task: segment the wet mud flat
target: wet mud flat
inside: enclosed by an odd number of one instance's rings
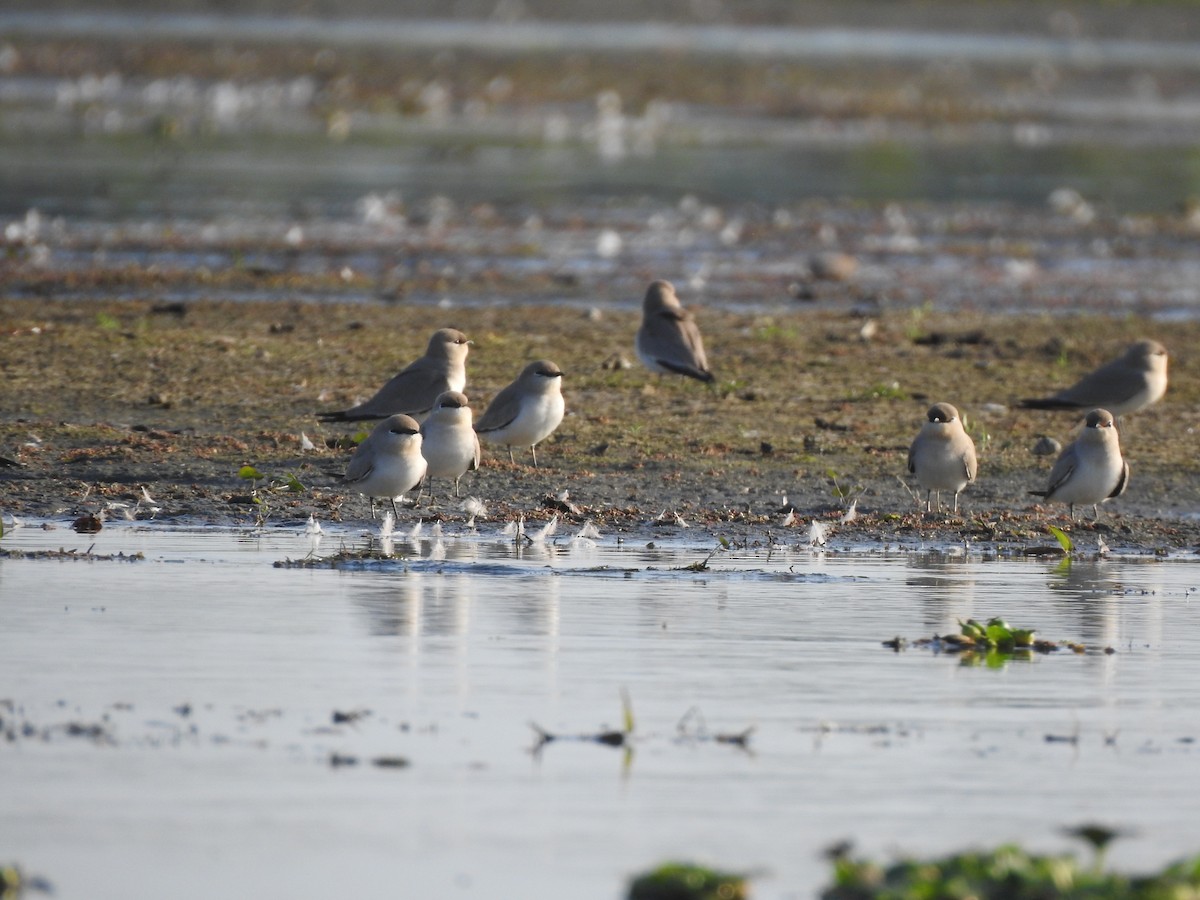
[[[8,515],[71,519],[86,514],[227,524],[368,520],[368,501],[338,486],[358,428],[318,423],[315,412],[349,406],[421,352],[432,329],[453,324],[473,338],[467,392],[477,413],[529,358],[552,358],[566,371],[567,419],[539,449],[540,469],[520,449],[514,466],[502,448],[486,448],[482,469],[463,478],[463,491],[486,507],[468,510],[441,484],[400,519],[461,523],[477,512],[482,520],[559,520],[651,536],[692,527],[748,541],[807,541],[813,519],[831,528],[831,538],[851,543],[964,542],[1003,550],[1053,545],[1047,523],[1072,532],[1079,548],[1189,553],[1200,545],[1200,490],[1193,448],[1198,399],[1192,367],[1200,324],[1097,315],[1018,317],[914,310],[877,311],[868,340],[861,311],[792,303],[767,309],[696,308],[719,380],[713,386],[653,376],[629,361],[639,313],[624,299],[592,296],[552,307],[502,303],[437,307],[412,304],[196,301],[7,299],[0,303],[7,403],[1,428],[0,508]],[[1092,520],[1089,508],[1072,524],[1062,507],[1037,507],[1027,492],[1043,486],[1052,458],[1032,454],[1040,435],[1070,440],[1072,415],[1018,410],[1015,402],[1067,383],[1144,334],[1163,340],[1172,352],[1171,386],[1163,402],[1122,422],[1122,443],[1132,468],[1129,490]],[[906,453],[929,405],[943,399],[957,404],[979,449],[981,477],[962,496],[959,516],[920,514],[921,491],[905,476]],[[237,475],[244,464],[267,477],[252,483]]]

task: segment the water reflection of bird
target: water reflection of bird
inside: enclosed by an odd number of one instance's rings
[[[533,455],[533,465],[537,468],[536,445],[550,435],[560,425],[565,413],[565,404],[561,389],[563,372],[555,363],[547,360],[539,360],[526,366],[516,380],[499,392],[475,425],[475,430],[484,440],[506,446],[509,450],[510,462],[515,462],[512,450],[513,446],[529,446]]]
[[[398,413],[408,414],[420,419],[429,413],[439,395],[448,391],[463,391],[466,383],[465,363],[471,343],[462,332],[447,327],[433,332],[424,355],[414,361],[391,379],[368,400],[349,409],[318,414],[318,418],[327,421],[348,421],[381,418]]]
[[[931,511],[930,497],[936,495],[937,508],[940,512],[940,491],[954,491],[953,511],[957,512],[958,494],[969,484],[974,482],[977,472],[977,461],[974,443],[965,430],[957,409],[949,403],[939,402],[929,408],[926,421],[911,446],[908,457],[908,471],[916,475],[919,482],[927,491],[926,508]]]
[[[437,478],[453,478],[455,498],[459,496],[459,481],[466,472],[478,469],[480,461],[480,443],[472,423],[472,414],[467,397],[459,391],[449,391],[439,395],[429,416],[421,428],[422,439],[421,451],[427,463],[426,476],[430,485],[430,495],[432,500],[432,479]]]
[[[680,374],[706,382],[712,382],[715,378],[709,369],[700,332],[692,315],[683,308],[675,293],[673,285],[665,280],[651,282],[643,302],[643,319],[635,339],[636,352],[645,366],[655,373]]]
[[[421,453],[422,440],[418,423],[408,415],[398,414],[389,417],[375,427],[371,433],[356,449],[349,463],[343,483],[369,498],[374,518],[374,498],[384,498],[390,500],[395,513],[395,498],[403,495],[417,486],[425,475],[426,462]]]
[[[1047,502],[1066,502],[1069,506],[1071,518],[1074,519],[1074,504],[1092,504],[1097,518],[1099,504],[1124,492],[1129,478],[1129,467],[1121,453],[1118,434],[1112,414],[1106,409],[1094,409],[1087,414],[1083,431],[1077,439],[1063,450],[1051,470],[1047,490],[1029,492],[1034,495],[1044,497]]]
[[[919,600],[922,611],[922,626],[929,633],[946,633],[958,631],[957,621],[972,616],[975,597],[975,570],[965,555],[953,555],[943,552],[931,552],[913,555],[907,562],[904,582]]]
[[[1140,410],[1158,401],[1165,393],[1168,381],[1168,354],[1162,344],[1152,340],[1141,340],[1127,348],[1120,357],[1098,368],[1070,387],[1048,397],[1021,400],[1022,408],[1081,411],[1096,408],[1108,409],[1115,417]]]

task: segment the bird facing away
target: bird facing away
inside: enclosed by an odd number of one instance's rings
[[[1068,502],[1073,521],[1075,503],[1092,504],[1097,518],[1099,504],[1124,492],[1128,482],[1129,468],[1121,453],[1118,434],[1113,415],[1107,409],[1093,409],[1087,414],[1084,429],[1078,438],[1064,449],[1056,461],[1050,473],[1048,487],[1045,491],[1030,491],[1034,495],[1044,497],[1047,502]]]
[[[359,444],[350,460],[343,483],[369,498],[374,518],[374,498],[385,498],[391,501],[395,513],[395,499],[418,486],[425,474],[427,465],[421,451],[422,439],[418,423],[410,416],[396,413],[377,424],[368,437]]]
[[[561,389],[563,371],[549,360],[538,360],[527,365],[516,380],[499,392],[475,425],[475,430],[484,440],[507,446],[511,462],[515,462],[512,450],[513,446],[529,446],[533,454],[533,464],[537,467],[536,444],[548,437],[558,426],[564,417],[565,405]]]
[[[1024,408],[1079,411],[1100,408],[1107,410],[1115,417],[1138,411],[1158,401],[1166,391],[1168,379],[1168,354],[1162,344],[1152,340],[1142,340],[1130,345],[1120,357],[1098,368],[1070,387],[1048,397],[1021,400],[1020,406]]]
[[[705,382],[712,382],[715,378],[709,370],[700,332],[692,315],[683,308],[671,283],[658,279],[650,284],[643,302],[643,319],[635,339],[636,352],[645,366],[655,373],[680,374]]]
[[[928,408],[927,418],[910,448],[908,456],[908,471],[916,475],[919,483],[927,490],[926,511],[932,511],[930,497],[936,494],[937,508],[940,512],[940,492],[946,490],[954,492],[953,512],[957,512],[958,494],[969,484],[973,483],[977,474],[977,459],[974,443],[965,430],[957,409],[949,403],[939,402]]]
[[[448,391],[463,391],[466,383],[465,365],[470,342],[462,332],[449,328],[442,328],[432,334],[425,353],[392,378],[367,401],[349,409],[318,414],[318,418],[327,421],[350,421],[382,418],[399,413],[411,415],[420,419],[430,412],[438,395]]]
[[[421,427],[422,442],[421,452],[427,463],[426,478],[430,485],[430,495],[432,500],[432,479],[437,478],[453,478],[455,496],[459,497],[459,481],[467,471],[478,469],[480,461],[480,443],[472,424],[472,414],[467,396],[457,391],[447,391],[438,397],[430,414]]]

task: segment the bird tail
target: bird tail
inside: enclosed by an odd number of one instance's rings
[[[321,421],[326,422],[351,422],[384,419],[388,414],[369,412],[357,412],[352,409],[346,410],[323,412],[316,413],[316,417]]]
[[[1018,404],[1020,408],[1028,409],[1051,410],[1076,410],[1080,408],[1080,404],[1052,397],[1047,398],[1034,398],[1022,399]]]
[[[665,368],[675,373],[693,378],[705,383],[710,383],[714,381],[715,377],[710,371],[697,369],[697,368],[690,366],[676,364],[666,360],[657,360],[658,363]]]

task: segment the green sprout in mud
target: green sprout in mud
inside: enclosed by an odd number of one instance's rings
[[[853,488],[845,487],[840,483],[838,474],[833,468],[826,469],[826,475],[832,483],[831,493],[844,508],[848,508],[862,496],[866,489],[862,484],[855,485]]]
[[[302,493],[306,490],[305,486],[294,473],[290,472],[283,475],[269,476],[252,465],[242,465],[238,472],[238,477],[251,482],[251,500],[258,508],[257,521],[258,526],[263,525],[270,513],[265,499],[259,488],[259,482],[265,482],[263,490],[267,492],[276,493],[281,492]]]

